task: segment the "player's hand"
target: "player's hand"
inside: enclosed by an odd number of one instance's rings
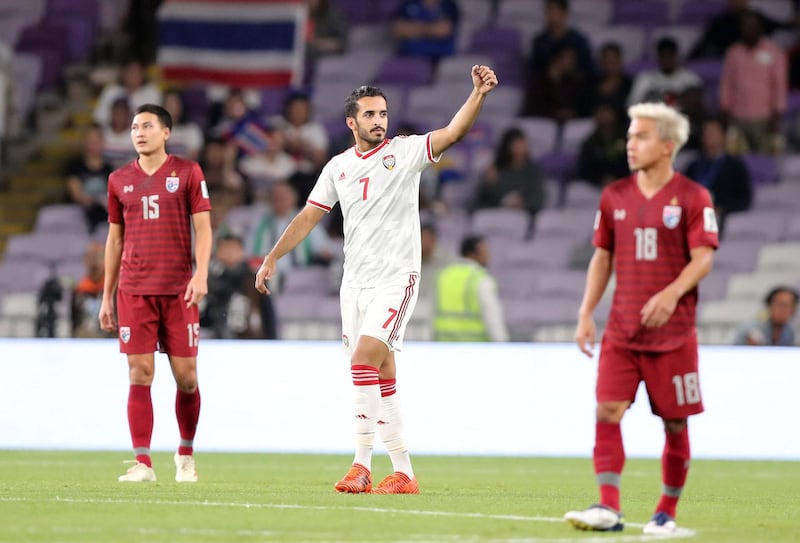
[[[264,259],[255,276],[255,287],[257,291],[263,294],[271,294],[271,291],[268,286],[268,281],[274,276],[276,268],[276,261],[268,254]]]
[[[664,289],[655,294],[646,302],[641,311],[641,324],[648,328],[657,328],[662,326],[668,322],[676,308],[679,298],[667,289]]]
[[[208,292],[207,281],[195,275],[194,275],[188,284],[184,295],[184,299],[187,308],[193,305],[199,305],[200,301],[206,296]]]
[[[579,316],[575,335],[575,339],[580,351],[590,358],[592,357],[595,346],[596,336],[596,326],[592,316]]]
[[[494,72],[490,67],[481,65],[473,65],[471,73],[474,87],[481,95],[485,95],[498,85],[498,80]]]
[[[103,300],[98,316],[100,327],[104,332],[114,332],[117,327],[114,316],[114,309],[112,301]]]

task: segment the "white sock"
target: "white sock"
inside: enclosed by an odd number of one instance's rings
[[[355,421],[356,447],[353,463],[360,464],[371,470],[371,463],[375,431],[380,407],[380,389],[377,383],[377,369],[371,368],[367,373],[374,373],[374,384],[358,384],[373,380],[365,378],[362,365],[358,369],[354,368],[353,372],[355,387],[354,413]],[[357,372],[361,372],[358,377]]]
[[[414,477],[408,450],[403,438],[403,422],[396,394],[381,398],[381,410],[378,425],[378,431],[391,460],[394,471],[404,473],[410,478]]]

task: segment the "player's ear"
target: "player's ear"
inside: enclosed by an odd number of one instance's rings
[[[352,117],[346,117],[346,123],[348,127],[348,128],[352,130],[355,129],[354,120]]]

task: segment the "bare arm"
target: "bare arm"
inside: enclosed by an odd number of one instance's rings
[[[296,247],[302,240],[306,238],[326,213],[323,209],[307,204],[304,208],[289,224],[270,252],[266,255],[256,274],[255,283],[256,289],[263,294],[269,294],[270,292],[266,285],[267,281],[274,275],[277,261]]]
[[[596,248],[588,268],[586,284],[582,302],[578,314],[578,322],[576,330],[576,341],[579,349],[591,358],[596,338],[596,327],[593,317],[593,312],[600,300],[607,286],[612,272],[613,256],[610,251],[600,248]]]
[[[101,307],[98,317],[102,329],[109,332],[113,331],[117,327],[114,318],[114,293],[118,283],[123,247],[124,226],[120,224],[110,223],[105,247],[104,260],[104,284]]]
[[[207,279],[208,281],[208,269],[213,245],[210,212],[204,211],[192,215],[192,223],[195,233],[195,245],[194,252],[196,270],[187,287],[184,295],[184,299],[187,303],[187,307],[198,304],[208,292]]]
[[[473,84],[473,88],[470,95],[446,127],[431,132],[431,149],[434,157],[440,155],[466,135],[476,120],[486,96],[498,83],[497,77],[490,67],[474,65],[471,73]]]
[[[690,252],[691,260],[683,269],[677,278],[663,289],[651,297],[641,310],[641,323],[648,327],[659,327],[665,324],[673,314],[680,298],[698,284],[712,269],[714,249],[708,246],[694,248]]]

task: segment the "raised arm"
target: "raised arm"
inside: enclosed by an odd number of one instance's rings
[[[255,276],[255,288],[262,294],[270,294],[266,283],[275,273],[277,261],[296,247],[301,241],[305,239],[326,213],[320,208],[307,204],[304,208],[289,224],[270,252],[265,257]]]
[[[466,101],[456,113],[448,125],[431,133],[431,149],[435,157],[440,155],[466,135],[476,120],[486,96],[498,83],[497,77],[490,67],[475,65],[472,69],[471,74],[473,85],[473,89]]]

